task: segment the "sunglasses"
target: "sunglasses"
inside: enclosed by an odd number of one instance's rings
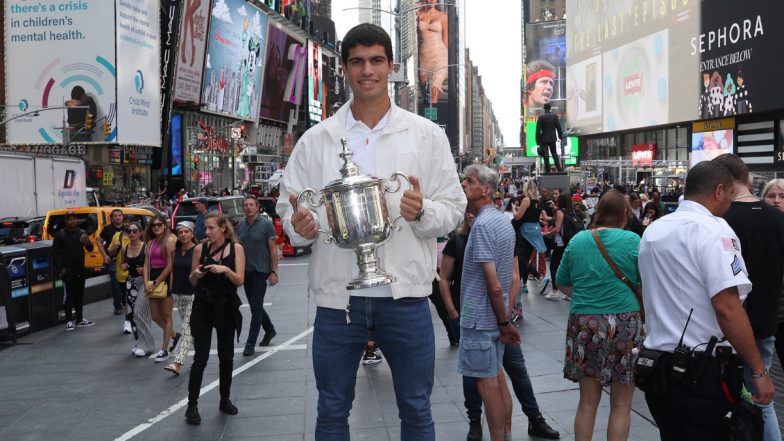
[[[151,226],[153,228],[157,228],[162,227],[165,225],[162,223],[158,222],[156,223],[152,223]]]
[[[139,233],[140,231],[139,229],[133,228],[131,229],[125,229],[126,233],[131,234]]]

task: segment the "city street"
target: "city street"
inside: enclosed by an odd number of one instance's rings
[[[315,306],[307,294],[307,268],[310,256],[282,260],[280,267],[280,284],[268,290],[265,302],[278,333],[271,346],[249,358],[241,355],[251,311],[243,306],[245,330],[235,348],[232,399],[239,409],[239,415],[231,417],[218,412],[217,356],[213,350],[204,378],[200,408],[202,425],[188,426],[184,420],[190,357],[179,378],[162,369],[165,364],[131,356],[132,336],[121,334],[122,320],[113,314],[110,299],[86,306],[85,315],[98,324],[66,334],[63,325],[27,336],[14,345],[0,344],[0,392],[0,441],[40,440],[258,440],[281,441],[314,439],[317,395],[310,354]],[[519,328],[523,337],[523,351],[542,412],[564,440],[573,440],[573,419],[578,400],[577,385],[562,379],[564,329],[570,303],[547,301],[535,292],[531,283],[531,294],[524,296],[525,318]],[[388,364],[384,362],[369,366],[360,365],[354,405],[350,420],[353,440],[399,440],[399,423]],[[469,426],[463,405],[461,378],[455,373],[457,350],[450,348],[442,324],[433,311],[433,323],[436,333],[436,367],[432,406],[438,440],[464,440]],[[655,440],[659,436],[638,390],[632,415],[630,440]],[[527,440],[527,421],[515,400],[512,437],[516,440]],[[597,419],[595,439],[604,439],[610,396],[604,395]],[[175,327],[180,323],[175,311]],[[485,440],[489,440],[485,424]]]

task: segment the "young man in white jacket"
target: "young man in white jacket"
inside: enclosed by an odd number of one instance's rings
[[[391,369],[401,422],[401,440],[435,440],[430,404],[434,373],[434,333],[427,299],[436,275],[436,239],[454,229],[462,218],[466,203],[444,131],[430,121],[401,109],[392,103],[387,92],[388,76],[393,68],[391,40],[384,30],[371,24],[360,24],[348,32],[343,41],[342,60],[354,97],[333,116],[307,131],[298,142],[286,168],[276,209],[283,219],[284,227],[294,246],[313,245],[313,255],[309,269],[309,287],[317,306],[312,350],[315,376],[319,395],[315,436],[317,441],[349,439],[348,419],[353,400],[358,366],[368,340],[374,339],[382,349]],[[341,141],[345,136],[361,174],[388,177],[397,170],[410,176],[412,189],[386,195],[390,219],[400,214],[405,221],[377,251],[382,268],[396,277],[396,283],[348,292],[345,285],[358,271],[354,253],[317,239],[319,229],[329,230],[326,209],[322,206],[315,210],[297,206],[296,195],[306,188],[321,189],[339,177]]]

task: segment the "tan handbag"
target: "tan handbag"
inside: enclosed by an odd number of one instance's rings
[[[154,289],[150,292],[145,295],[150,299],[162,299],[167,297],[168,293],[168,286],[166,281],[156,284]]]

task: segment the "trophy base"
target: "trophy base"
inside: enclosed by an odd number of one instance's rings
[[[389,274],[379,271],[368,274],[361,274],[349,282],[345,287],[349,290],[355,290],[390,284],[396,281],[395,277]]]

